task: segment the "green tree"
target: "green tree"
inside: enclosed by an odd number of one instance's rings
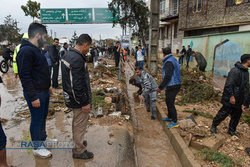
[[[76,43],[76,41],[78,38],[76,31],[74,31],[74,33],[70,41],[71,44],[75,45]]]
[[[22,5],[21,8],[24,12],[25,14],[25,16],[30,16],[33,18],[33,22],[35,17],[36,18],[40,19],[40,3],[38,3],[35,1],[33,1],[29,0],[26,4],[26,6]]]
[[[12,15],[9,15],[5,17],[4,24],[1,24],[0,27],[0,38],[1,42],[3,40],[7,40],[11,42],[12,43],[19,43],[21,39],[21,34],[19,34],[19,33],[21,29],[17,26],[18,23],[15,18],[14,20],[11,16]]]
[[[110,10],[113,12],[113,16],[119,15],[119,17],[118,21],[113,21],[113,26],[117,25],[115,24],[120,24],[120,25],[125,31],[127,26],[131,27],[133,29],[133,33],[132,36],[138,36],[141,40],[143,44],[144,48],[146,45],[146,41],[149,37],[149,12],[148,8],[143,0],[112,0],[108,5]],[[117,9],[119,10],[117,12],[116,8]]]

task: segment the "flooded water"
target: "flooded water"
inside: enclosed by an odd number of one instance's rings
[[[157,167],[181,167],[180,162],[169,140],[162,127],[162,126],[158,120],[151,120],[151,114],[147,112],[145,107],[138,109],[134,110],[134,106],[139,106],[139,102],[134,102],[133,93],[139,89],[133,86],[128,83],[130,77],[134,75],[134,73],[129,65],[130,64],[126,64],[125,70],[126,80],[127,80],[128,94],[132,110],[132,116],[134,132],[135,147],[135,151],[137,163],[138,166]]]

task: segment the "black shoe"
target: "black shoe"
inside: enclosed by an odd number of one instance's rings
[[[216,126],[215,128],[213,125],[210,131],[212,133],[218,134],[217,133]]]
[[[155,117],[153,116],[151,116],[151,120],[155,120]]]
[[[147,110],[147,112],[152,112],[149,110]]]
[[[237,136],[238,138],[238,136],[235,132],[228,130],[230,131],[226,132],[232,136]]]
[[[88,152],[86,149],[83,153],[78,155],[79,154],[73,154],[73,158],[78,159],[90,159],[94,157],[93,153],[92,152]]]
[[[84,139],[83,144],[86,148],[87,146],[87,141],[85,140]]]

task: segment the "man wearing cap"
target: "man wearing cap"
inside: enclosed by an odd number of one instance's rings
[[[239,122],[242,112],[245,108],[249,106],[249,76],[248,69],[250,66],[250,54],[245,54],[241,56],[241,63],[237,62],[233,68],[231,69],[229,73],[226,81],[222,98],[221,102],[223,105],[213,120],[211,131],[213,133],[217,133],[216,128],[228,115],[232,116],[229,124],[229,128],[228,132],[231,136],[236,135],[236,128]]]
[[[207,62],[203,55],[199,52],[197,52],[191,51],[190,54],[191,56],[195,57],[195,58],[197,62],[197,63],[196,67],[199,68],[200,71],[205,72],[205,69],[207,65]]]
[[[177,122],[177,112],[175,106],[175,98],[180,89],[181,83],[181,76],[180,67],[179,63],[176,58],[172,56],[171,51],[172,50],[168,47],[162,49],[164,55],[162,73],[163,80],[162,82],[158,88],[157,91],[160,93],[164,88],[165,92],[166,99],[166,103],[168,110],[168,115],[167,117],[162,119],[162,121],[167,121],[172,122],[168,125],[166,126],[169,128],[177,127],[179,126]]]

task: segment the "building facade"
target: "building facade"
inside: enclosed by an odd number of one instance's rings
[[[171,48],[174,55],[180,54],[179,53],[182,47],[182,38],[184,37],[184,33],[183,31],[179,31],[179,27],[180,7],[180,0],[160,0],[160,12],[159,17],[160,15],[159,38],[159,53],[160,57],[162,57],[162,53],[161,49],[165,47],[169,47]]]
[[[250,34],[250,0],[182,0],[180,3],[180,7],[181,9],[179,15],[179,29],[184,32],[184,37],[182,41],[184,46],[190,45],[194,51],[198,51],[202,53],[205,57],[207,59],[208,65],[206,70],[211,71],[216,74],[223,76],[227,76],[228,71],[233,67],[236,62],[240,60],[240,56],[246,53],[250,53],[250,42],[249,38]],[[196,61],[190,64],[195,65]]]

